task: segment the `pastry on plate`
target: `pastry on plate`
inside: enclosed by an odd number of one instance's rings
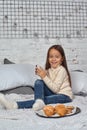
[[[72,106],[66,106],[67,111],[67,115],[68,114],[72,113],[72,110],[75,108]]]
[[[43,110],[45,115],[49,117],[50,117],[56,114],[60,116],[64,116],[68,114],[71,114],[73,109],[75,108],[72,106],[67,106],[63,104],[58,104],[54,106],[50,105],[48,105],[44,106]]]
[[[53,106],[49,105],[45,105],[47,106],[44,106],[43,110],[46,116],[50,117],[51,116],[55,114],[55,110]]]
[[[65,116],[67,114],[67,110],[65,106],[66,105],[60,104],[59,104],[55,106],[55,112],[60,116]]]

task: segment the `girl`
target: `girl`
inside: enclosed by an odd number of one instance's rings
[[[69,73],[67,66],[66,59],[62,46],[58,45],[52,45],[48,50],[47,57],[46,61],[45,70],[41,67],[36,66],[35,71],[36,74],[41,77],[41,80],[39,79],[36,80],[34,87],[34,100],[22,101],[16,102],[12,102],[8,101],[2,93],[0,93],[0,103],[7,109],[27,108],[32,108],[32,106],[34,110],[39,110],[43,108],[45,104],[65,103],[72,101],[73,97],[71,86],[71,81]]]

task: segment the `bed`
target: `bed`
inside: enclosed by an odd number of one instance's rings
[[[69,105],[78,106],[81,110],[81,112],[75,115],[69,117],[59,118],[45,118],[37,116],[35,112],[31,109],[26,109],[10,110],[5,110],[1,108],[0,111],[0,125],[1,123],[0,128],[2,130],[10,130],[8,129],[15,130],[44,130],[42,129],[49,130],[59,130],[57,129],[62,130],[87,130],[87,108],[86,110],[87,106],[87,97],[79,96],[75,96],[75,97],[72,103],[68,104]],[[14,93],[12,94],[6,95],[8,98],[11,97],[11,100],[22,100],[31,99],[33,98],[33,94],[29,95],[25,95],[15,94]]]
[[[0,130],[10,130],[8,129],[15,130],[54,130],[87,130],[87,91],[86,83],[87,79],[87,74],[83,72],[79,71],[74,71],[70,73],[71,75],[72,86],[72,90],[74,94],[74,98],[73,102],[65,104],[68,105],[72,105],[80,108],[81,112],[75,115],[66,117],[58,118],[46,118],[38,116],[33,110],[34,109],[25,109],[9,110],[5,110],[1,104],[0,107]],[[34,65],[32,68],[32,72],[29,70],[30,73],[27,74],[30,74],[26,76],[31,77],[32,77],[32,81],[31,79],[29,80],[33,82],[27,82],[27,81],[21,84],[18,81],[16,85],[20,85],[15,87],[13,84],[14,83],[7,84],[6,83],[8,83],[7,80],[4,86],[2,83],[3,87],[1,88],[1,92],[4,92],[6,97],[10,100],[14,101],[29,100],[33,99],[34,97],[34,88],[33,90],[34,81],[39,77],[34,77]],[[15,63],[14,65],[10,65],[10,67],[6,66],[6,68],[4,67],[5,70],[7,68],[12,70],[12,75],[15,68],[17,73],[18,74],[21,72],[22,77],[21,75],[22,80],[23,79],[24,73],[23,69],[27,67],[24,65],[20,67],[20,65],[16,65],[16,67],[14,67]],[[19,68],[23,68],[20,71],[19,71]],[[25,92],[22,93],[22,90],[25,90]],[[5,90],[5,86],[6,85],[7,85],[6,88]],[[0,68],[2,67],[3,69],[2,65]],[[13,70],[12,68],[13,66]],[[21,81],[20,79],[19,81]],[[8,86],[10,85],[10,87]],[[21,92],[20,90],[21,88]],[[30,93],[29,91],[30,89]],[[6,73],[6,70],[5,71]],[[12,85],[14,86],[11,86]],[[31,86],[33,87],[30,87]],[[25,89],[26,88],[28,89]]]

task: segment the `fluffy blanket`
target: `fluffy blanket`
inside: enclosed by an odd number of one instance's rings
[[[69,105],[72,105],[77,106],[81,109],[81,113],[72,116],[60,118],[45,118],[37,116],[35,113],[32,109],[25,109],[9,110],[5,110],[1,105],[0,108],[0,130],[87,130],[87,101],[87,97],[79,96],[75,96],[75,97],[72,103],[69,103]],[[8,100],[16,100],[14,101],[32,99],[33,97],[33,95],[24,95],[14,94],[10,94],[5,96],[10,99]]]

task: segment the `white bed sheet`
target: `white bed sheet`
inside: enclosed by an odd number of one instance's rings
[[[72,103],[68,103],[71,105],[78,106],[80,109],[81,107],[81,113],[79,113],[79,114],[68,117],[60,118],[52,119],[54,118],[44,118],[37,116],[33,110],[31,109],[24,109],[10,110],[6,110],[2,108],[4,107],[0,106],[0,130],[87,130],[87,97],[79,96],[75,96],[75,97]],[[12,100],[21,100],[32,99],[33,97],[33,95],[24,95],[14,94],[5,95],[8,96],[6,97]]]

